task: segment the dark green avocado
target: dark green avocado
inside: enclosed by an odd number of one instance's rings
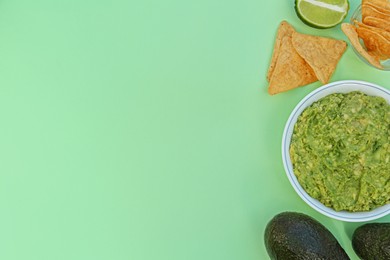
[[[266,226],[264,237],[266,248],[271,260],[345,260],[350,259],[344,250],[329,230],[316,220],[302,213],[290,212],[284,212],[275,216]]]
[[[390,260],[390,223],[368,223],[370,224],[365,224],[357,228],[354,232],[352,238],[352,245],[354,250],[359,257],[364,260]]]

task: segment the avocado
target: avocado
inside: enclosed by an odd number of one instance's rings
[[[268,254],[272,260],[328,260],[346,260],[350,259],[344,250],[329,230],[316,220],[304,214],[295,212],[284,212],[277,215],[267,223],[264,235],[265,244]]]
[[[378,260],[386,260],[390,259],[390,223],[368,223],[370,224],[365,224],[357,228],[354,232],[352,236],[352,245],[354,250],[359,257],[364,260],[369,260],[373,259]]]

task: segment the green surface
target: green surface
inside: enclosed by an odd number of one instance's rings
[[[65,260],[105,259],[164,260],[267,259],[263,238],[265,225],[277,213],[288,210],[303,212],[314,217],[329,228],[353,257],[350,236],[357,225],[333,220],[314,211],[301,200],[288,182],[281,160],[281,138],[285,122],[295,105],[309,92],[320,86],[319,81],[306,87],[269,97],[265,77],[278,24],[285,18],[300,32],[346,39],[338,26],[328,30],[317,30],[304,25],[295,14],[293,0],[265,1],[169,0],[165,1],[19,0],[2,0],[0,4],[0,213],[0,259],[15,260]],[[390,74],[367,66],[348,48],[330,81],[348,79],[365,80],[390,88]],[[359,1],[351,1],[351,10],[355,9]],[[390,221],[389,215],[378,221]]]

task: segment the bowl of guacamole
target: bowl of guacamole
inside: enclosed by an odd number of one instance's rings
[[[300,197],[311,207],[321,213],[335,219],[351,222],[361,222],[380,218],[390,213],[390,90],[368,82],[347,80],[335,82],[323,86],[308,94],[293,110],[285,126],[282,143],[282,156],[285,170],[291,184]]]

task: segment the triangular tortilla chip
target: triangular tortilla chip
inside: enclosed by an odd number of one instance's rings
[[[313,70],[317,78],[324,84],[328,83],[328,82],[334,71],[341,57],[345,51],[347,46],[346,42],[339,40],[316,36],[302,34],[294,31],[292,38],[292,42],[294,47],[298,53],[310,66]]]
[[[390,2],[387,0],[362,0],[362,5],[365,4],[376,6],[384,9],[390,9]]]
[[[384,29],[385,30],[390,32],[390,21],[389,21],[375,17],[371,16],[366,16],[363,21],[365,25],[366,24],[375,27]]]
[[[388,9],[378,6],[371,4],[364,4],[361,6],[362,10],[366,7],[371,7],[377,11],[378,11],[384,14],[390,15],[390,9]]]
[[[388,40],[382,35],[375,31],[367,29],[368,28],[358,27],[356,30],[358,34],[359,37],[363,40],[366,47],[368,51],[374,53],[382,59],[387,60],[385,59],[389,59],[390,55],[390,41]]]
[[[313,71],[310,67],[305,61],[296,51],[293,46],[292,42],[292,38],[287,36],[288,37],[283,37],[281,44],[279,53],[274,70],[271,77],[268,92],[272,95],[287,91],[317,81],[317,79]]]
[[[377,9],[371,5],[362,5],[362,19],[364,20],[366,17],[371,16],[382,19],[388,21],[390,21],[390,13],[389,15],[386,11],[385,13]]]
[[[356,29],[353,25],[346,23],[341,24],[341,28],[344,33],[349,39],[351,43],[354,47],[357,52],[361,54],[361,56],[365,58],[369,63],[376,67],[381,69],[383,68],[379,61],[379,58],[371,55],[364,49],[360,43],[358,35]]]
[[[280,52],[280,49],[283,38],[287,36],[291,36],[292,34],[295,30],[288,22],[284,21],[282,21],[279,26],[276,37],[275,41],[273,54],[271,60],[267,75],[267,80],[270,81],[273,71],[274,71],[277,59]]]
[[[390,41],[390,32],[385,30],[381,28],[379,28],[365,24],[355,20],[354,23],[356,26],[357,24],[359,28],[364,28],[371,31],[375,32],[379,34],[385,38],[389,41]]]

